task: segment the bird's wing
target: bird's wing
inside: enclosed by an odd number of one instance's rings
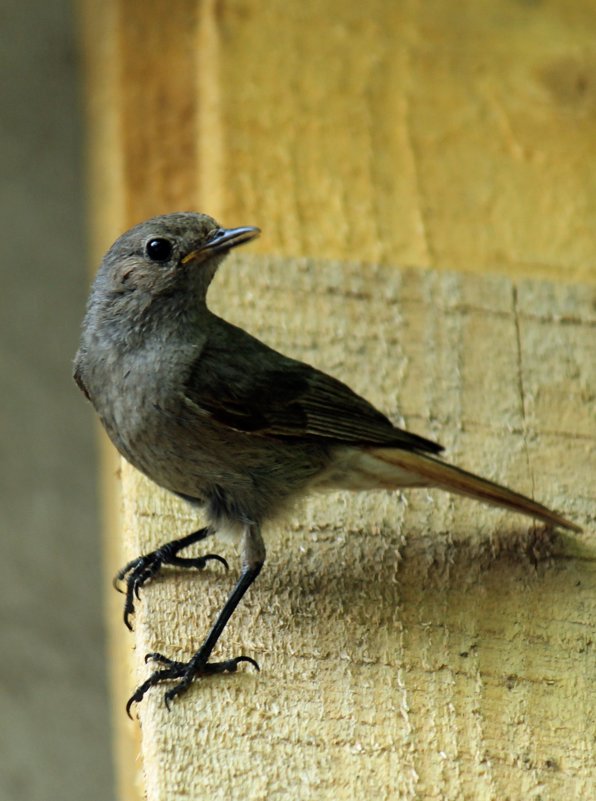
[[[340,381],[310,366],[281,355],[239,329],[230,326],[239,336],[223,338],[210,336],[200,355],[192,364],[186,378],[184,392],[189,401],[218,422],[236,430],[263,436],[324,440],[342,443],[388,445],[437,454],[444,448],[434,442],[394,427],[387,417]]]

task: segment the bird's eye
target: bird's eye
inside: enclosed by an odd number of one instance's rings
[[[171,258],[173,251],[173,245],[168,239],[162,238],[155,238],[148,241],[145,248],[146,254],[151,261],[158,262],[166,262]]]

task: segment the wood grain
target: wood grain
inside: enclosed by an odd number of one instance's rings
[[[227,263],[213,288],[213,305],[275,345],[347,380],[398,421],[404,418],[412,430],[444,440],[450,459],[533,495],[566,512],[592,532],[579,538],[548,534],[525,519],[435,492],[317,495],[266,534],[269,554],[264,572],[230,624],[217,651],[221,656],[247,653],[261,662],[261,674],[248,671],[197,684],[168,714],[161,691],[153,691],[140,707],[148,798],[171,801],[185,797],[223,799],[236,791],[246,798],[454,798],[526,798],[540,785],[548,798],[589,798],[594,792],[594,725],[588,712],[594,690],[592,623],[596,605],[593,522],[595,453],[590,436],[590,406],[581,399],[594,383],[594,314],[582,291],[554,285],[368,266],[355,263],[246,257]],[[197,648],[235,579],[215,567],[200,576],[170,572],[145,589],[137,620],[135,684],[149,674],[142,654],[156,650],[182,658]],[[128,468],[124,470],[125,526],[131,556],[200,525],[185,506]],[[578,414],[557,419],[552,410],[570,404]],[[238,569],[234,549],[222,546],[219,551]],[[232,311],[227,298],[236,286],[238,298]]]
[[[273,0],[174,0],[170,3],[84,0],[81,16],[87,78],[93,262],[123,228],[151,214],[198,207],[229,224],[259,224],[265,231],[250,257],[227,266],[213,289],[219,308],[261,337],[338,375],[413,429],[442,439],[454,457],[589,522],[594,429],[593,314],[596,190],[594,7],[590,2],[448,2],[290,3]],[[142,709],[143,740],[122,713],[123,699],[145,668],[131,674],[117,599],[110,602],[120,798],[230,797],[355,797],[365,791],[392,798],[591,797],[594,731],[590,721],[589,622],[593,614],[593,521],[586,537],[545,542],[523,521],[443,496],[418,494],[403,505],[397,497],[330,497],[310,503],[272,538],[269,563],[222,645],[257,655],[264,673],[227,677],[199,688],[167,718],[153,696]],[[149,646],[191,652],[231,583],[215,571],[156,583],[146,590],[135,641],[139,659]],[[129,556],[187,529],[189,512],[123,466],[124,541],[115,515],[110,514],[105,559],[110,573]],[[106,498],[117,508],[113,457],[105,460]],[[397,265],[463,272],[398,271]],[[524,282],[523,277],[578,284]]]

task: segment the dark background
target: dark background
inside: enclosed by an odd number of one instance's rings
[[[70,377],[89,278],[86,242],[82,82],[74,5],[64,0],[1,0],[0,5],[0,221],[1,288],[0,321],[0,488],[0,638],[0,798],[4,801],[63,801],[113,798],[104,642],[101,558],[94,431],[91,412]]]

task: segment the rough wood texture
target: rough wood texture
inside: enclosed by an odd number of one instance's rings
[[[227,224],[261,224],[266,234],[251,251],[262,256],[257,269],[227,267],[215,288],[229,315],[263,337],[344,377],[383,409],[404,415],[413,429],[441,437],[455,457],[587,519],[593,380],[588,353],[589,290],[505,281],[397,272],[396,264],[594,282],[596,167],[593,4],[589,2],[370,2],[363,6],[338,2],[151,0],[84,0],[82,19],[87,64],[94,259],[123,228],[151,214],[189,207],[209,211]],[[594,734],[590,717],[590,621],[594,616],[592,539],[563,538],[546,547],[521,520],[438,496],[417,495],[404,507],[396,497],[329,498],[311,505],[274,539],[267,567],[225,638],[225,650],[245,650],[261,659],[263,674],[228,677],[198,688],[167,718],[153,696],[144,707],[142,753],[138,759],[138,728],[122,715],[124,696],[145,669],[132,676],[123,656],[131,641],[121,625],[118,600],[110,599],[121,798],[163,799],[174,797],[355,797],[368,790],[406,798],[590,797]],[[233,580],[215,571],[156,583],[146,591],[136,642],[139,658],[149,646],[191,652]],[[106,562],[110,573],[129,556],[187,528],[187,510],[124,468],[125,547],[110,514]],[[267,254],[336,260],[322,263],[269,262]],[[115,495],[112,459],[106,461],[108,495]],[[534,551],[559,554],[533,565]]]
[[[542,798],[593,798],[596,730],[590,711],[594,692],[593,618],[596,611],[595,536],[551,538],[524,519],[434,492],[417,492],[402,499],[393,494],[317,496],[268,533],[269,555],[265,570],[227,630],[218,654],[248,653],[261,661],[262,673],[245,672],[199,684],[168,713],[157,690],[139,707],[148,798],[154,801],[190,798],[317,799],[391,798],[532,798],[542,788]],[[236,289],[232,319],[264,334],[268,341],[346,379],[399,421],[402,414],[411,429],[442,439],[453,460],[535,495],[589,526],[594,503],[589,386],[594,386],[594,318],[585,292],[546,284],[389,269],[351,264],[245,258],[225,266],[213,291],[215,307],[229,310],[228,295]],[[235,580],[216,568],[201,575],[169,575],[147,587],[137,618],[135,683],[147,675],[142,654],[157,650],[181,658],[196,649]],[[124,470],[125,524],[129,556],[198,527],[187,508],[128,468]],[[234,549],[217,547],[236,568]]]

